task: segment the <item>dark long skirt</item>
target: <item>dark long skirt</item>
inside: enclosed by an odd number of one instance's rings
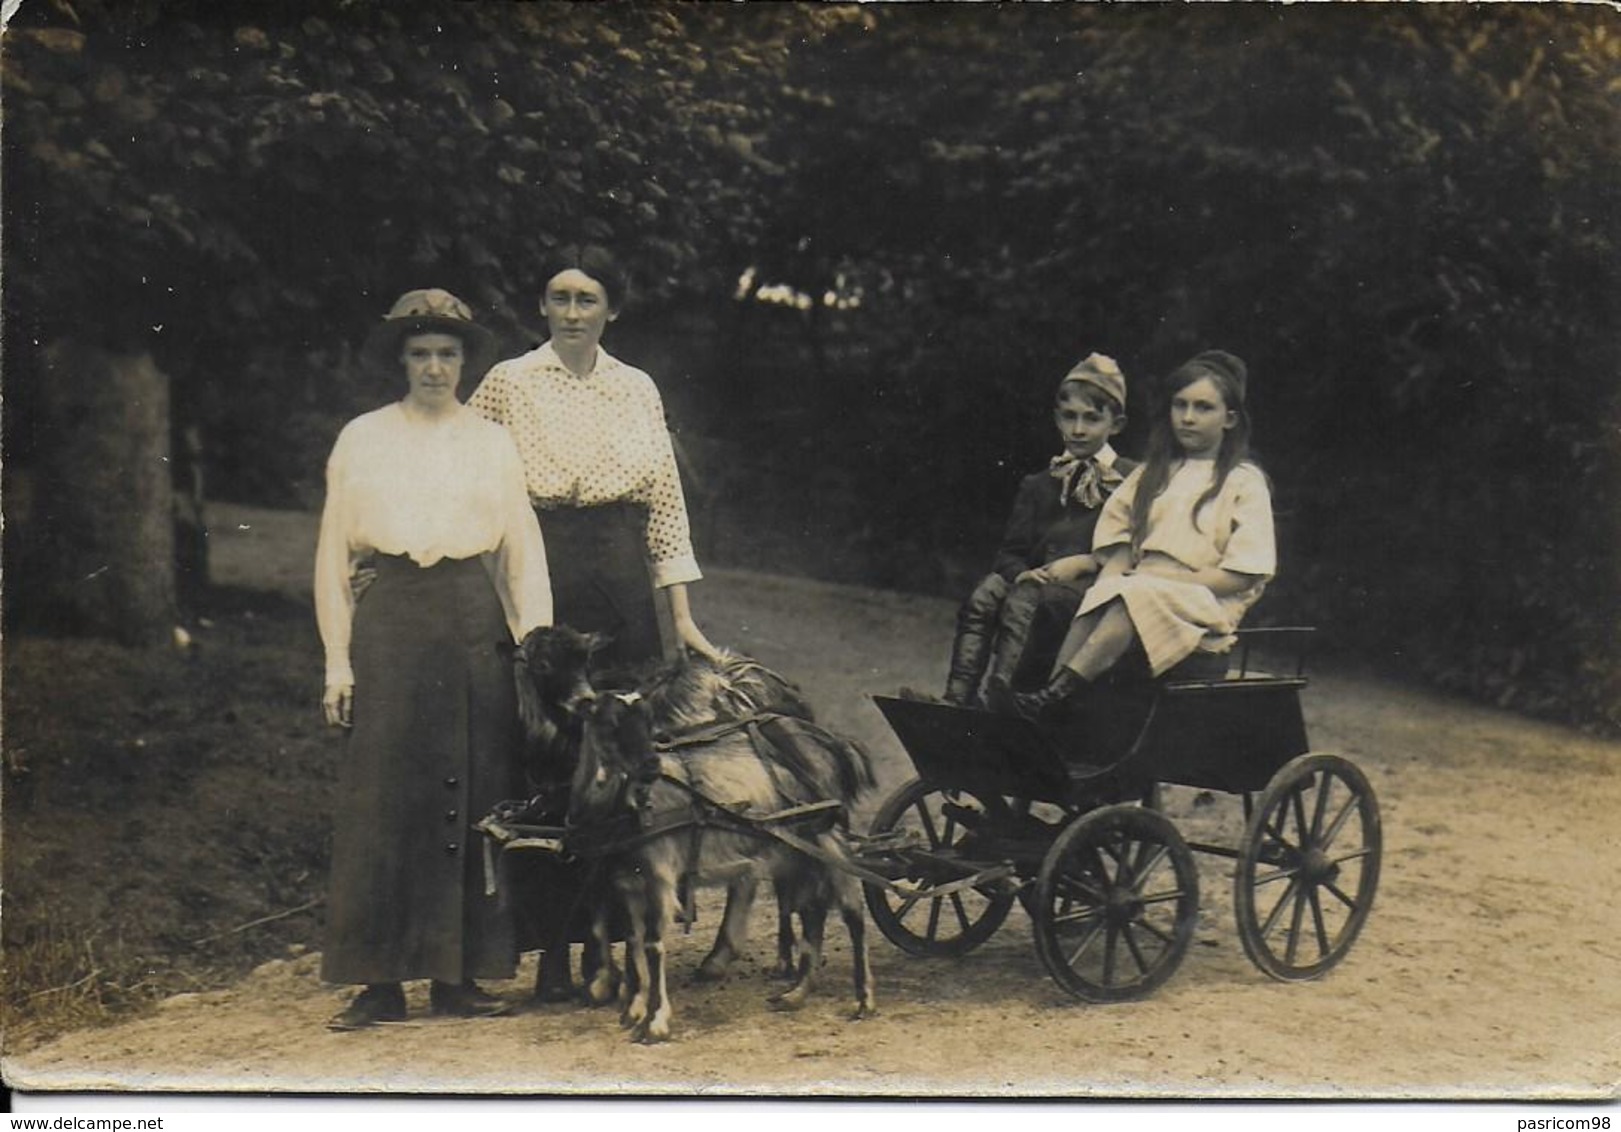
[[[536,511],[546,545],[554,602],[554,620],[581,631],[603,633],[610,642],[593,657],[593,683],[599,688],[629,687],[664,656],[656,599],[646,549],[647,510],[639,505],[622,503],[583,507],[539,507]],[[555,861],[543,853],[515,853],[504,858],[503,883],[510,893],[520,950],[553,949],[565,941],[585,940],[597,893],[590,891],[586,865]]]
[[[554,619],[580,631],[604,633],[611,642],[594,657],[604,681],[619,684],[664,657],[659,619],[646,548],[647,508],[626,502],[588,507],[536,508],[545,542],[554,600]]]
[[[356,605],[351,652],[355,675],[354,723],[340,769],[322,977],[334,983],[379,983],[426,977],[456,984],[467,978],[507,979],[515,972],[516,950],[510,916],[496,896],[486,896],[480,841],[468,825],[521,789],[514,770],[518,728],[511,666],[499,647],[511,638],[500,603],[484,565],[478,559],[446,560],[424,570],[407,558],[379,557],[377,577]]]

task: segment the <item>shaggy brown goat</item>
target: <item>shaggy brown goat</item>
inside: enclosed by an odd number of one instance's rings
[[[514,656],[519,704],[526,740],[523,763],[539,808],[561,819],[578,756],[581,712],[595,699],[589,675],[591,653],[603,643],[602,637],[561,626],[532,630]],[[641,687],[656,731],[665,737],[767,713],[812,720],[812,710],[797,687],[774,671],[745,656],[724,649],[717,661],[692,656],[664,665]],[[555,909],[521,909],[519,915],[539,924],[530,933],[540,937],[542,951],[535,996],[556,1002],[572,997],[568,947],[571,939],[586,942],[582,964],[586,999],[600,1006],[616,997],[619,975],[606,948],[607,930],[600,924],[593,894],[577,891],[578,874],[544,862],[528,862],[512,870],[524,887],[565,890],[577,912],[559,918]],[[715,944],[695,975],[702,982],[721,978],[743,948],[758,879],[751,870],[733,879]],[[797,964],[797,943],[790,914],[779,902],[776,975],[793,978]],[[579,911],[587,913],[593,926],[587,932]]]
[[[778,717],[756,726],[775,732],[763,751],[745,726],[722,728],[661,746],[656,743],[652,707],[642,695],[599,696],[583,723],[579,761],[571,790],[568,824],[571,838],[601,839],[613,888],[623,903],[629,930],[626,964],[628,994],[621,1020],[641,1042],[668,1040],[672,1015],[663,943],[675,921],[680,881],[728,885],[737,924],[745,923],[753,885],[735,887],[740,877],[773,879],[781,915],[798,913],[803,927],[803,946],[792,986],[770,1000],[778,1008],[795,1009],[805,1002],[819,965],[827,912],[836,903],[850,935],[857,1018],[876,1012],[860,885],[853,874],[833,862],[849,861],[847,845],[831,821],[796,832],[817,851],[811,854],[750,827],[748,820],[831,799],[847,806],[874,783],[870,764],[862,749],[803,720]],[[710,958],[724,947],[726,924]]]

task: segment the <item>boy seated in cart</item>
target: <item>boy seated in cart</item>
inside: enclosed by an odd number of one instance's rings
[[[1101,506],[1137,464],[1116,454],[1109,441],[1126,425],[1126,380],[1115,360],[1094,352],[1067,372],[1055,392],[1054,419],[1064,450],[1044,468],[1021,481],[991,572],[978,583],[959,610],[944,701],[956,705],[1007,708],[1013,692],[1044,683],[1058,646],[1099,566],[1090,549]]]

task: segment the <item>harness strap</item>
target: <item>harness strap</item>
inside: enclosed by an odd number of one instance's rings
[[[589,878],[599,875],[604,857],[690,826],[694,839],[693,861],[703,829],[712,828],[777,841],[798,852],[904,899],[908,909],[920,899],[937,899],[966,889],[1003,885],[1018,880],[1015,865],[1006,862],[970,873],[954,881],[921,887],[905,886],[793,832],[788,826],[842,809],[842,804],[832,800],[798,806],[754,818],[714,802],[679,779],[665,779],[706,803],[669,811],[660,821],[645,825],[637,821],[638,833],[618,841],[608,837],[595,844],[578,844],[579,831],[570,831],[567,847],[570,855],[593,862]],[[526,829],[485,821],[478,826],[487,835],[486,845],[499,840],[503,851],[540,848],[556,852],[562,850],[566,840],[550,836],[525,836]],[[688,917],[688,933],[693,920],[695,874],[689,867],[682,906]],[[537,832],[552,833],[554,827],[534,827]],[[487,885],[493,875],[487,855]],[[610,826],[622,827],[631,823],[621,819]]]
[[[744,730],[752,730],[761,724],[789,724],[830,742],[837,741],[831,732],[813,721],[779,712],[761,711],[735,719],[722,721],[678,732],[661,733],[654,736],[653,750],[661,753],[710,742]]]
[[[767,736],[761,726],[760,717],[753,717],[747,721],[746,731],[758,757],[766,768],[779,795],[793,798],[799,791],[785,790],[785,785],[796,785],[802,788],[809,787],[781,758],[777,747]],[[785,776],[791,776],[789,784],[783,781]]]
[[[761,830],[760,822],[787,820],[774,814],[761,819],[743,818],[740,805],[729,806],[712,799],[683,778],[663,770],[654,778],[637,780],[627,777],[621,781],[614,809],[628,812],[628,816],[570,830],[568,850],[577,856],[600,858],[629,849],[669,833],[689,828],[691,842],[681,902],[687,933],[696,917],[695,898],[704,830],[712,827],[757,837],[775,837],[780,829]],[[738,720],[726,721],[676,734],[655,737],[654,752],[664,754],[743,732],[772,777],[778,793],[788,798],[818,793],[819,787],[797,769],[795,760],[781,758],[779,747],[767,731],[770,725],[783,726],[789,721],[818,737],[833,737],[812,723],[778,713],[760,712]],[[649,806],[649,794],[654,782],[666,782],[689,797],[689,805],[655,814]],[[822,815],[835,808],[842,819],[843,804],[833,801],[795,806],[795,816]],[[614,835],[633,821],[637,832],[621,839]],[[784,779],[789,774],[797,789],[789,790]],[[841,863],[824,854],[820,859]]]
[[[756,720],[763,718],[775,718],[771,712],[712,724],[676,733],[663,733],[655,736],[653,746],[656,752],[665,753],[686,747],[705,744],[743,730]]]
[[[685,882],[678,893],[684,925],[683,934],[690,935],[696,918],[695,896],[699,871],[699,863],[705,823],[701,821],[695,821],[691,828],[687,869],[685,875]]]

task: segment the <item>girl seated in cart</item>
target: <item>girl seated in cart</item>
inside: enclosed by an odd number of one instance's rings
[[[1155,420],[1145,460],[1106,502],[1094,533],[1093,552],[1102,562],[1098,577],[1079,607],[1045,688],[1013,696],[1016,713],[1049,722],[1122,661],[1142,663],[1155,678],[1175,668],[1190,675],[1221,676],[1239,621],[1259,597],[1277,565],[1272,510],[1267,478],[1248,457],[1251,423],[1246,407],[1247,366],[1233,354],[1210,349],[1184,363],[1168,377],[1169,408]]]

